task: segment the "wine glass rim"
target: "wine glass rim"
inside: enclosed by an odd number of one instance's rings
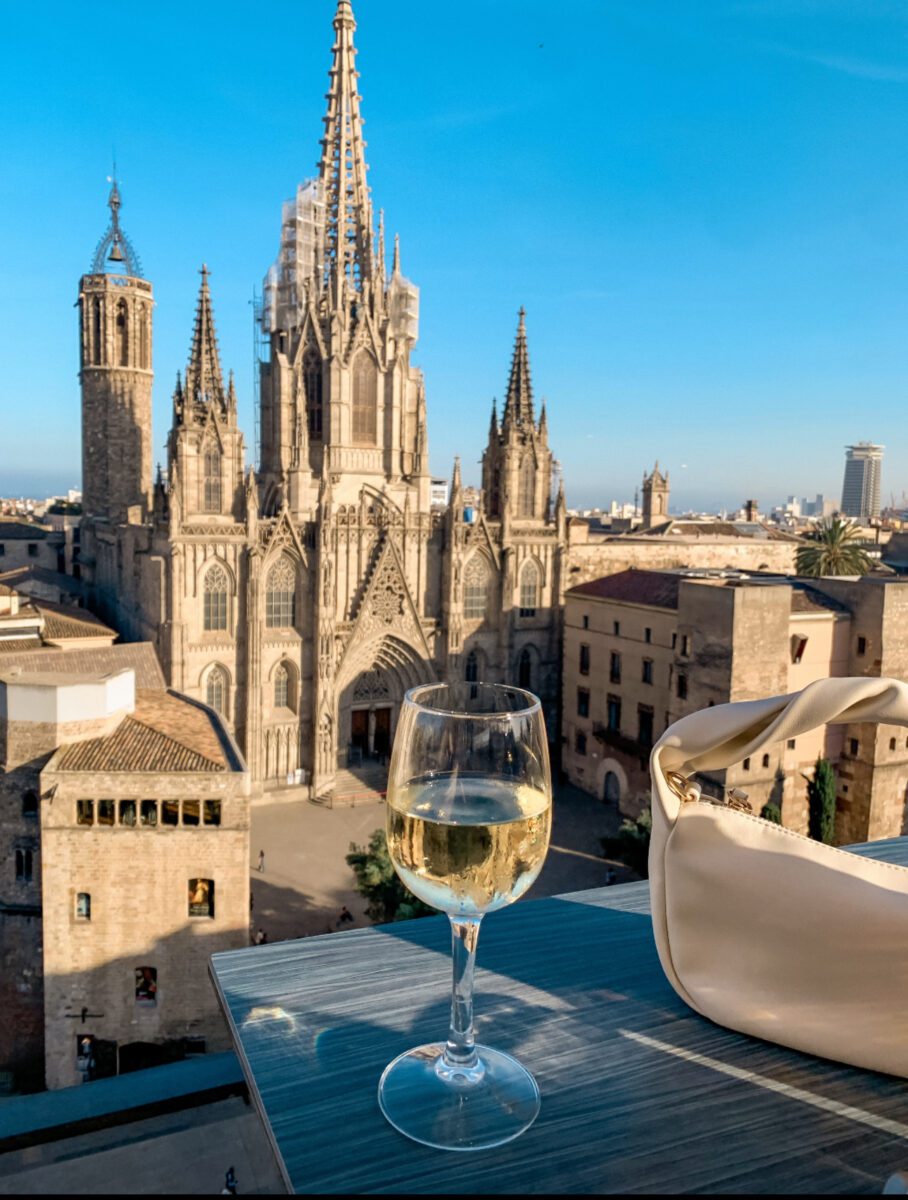
[[[454,683],[438,682],[418,685],[406,691],[404,701],[423,712],[458,719],[509,719],[530,716],[541,711],[541,701],[535,694],[523,688],[501,683],[484,683],[480,681],[458,681]],[[528,701],[526,707],[511,711],[482,712],[436,708],[419,700],[419,694],[444,688],[473,687],[507,691],[523,697]]]

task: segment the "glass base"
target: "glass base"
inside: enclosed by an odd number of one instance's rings
[[[448,1069],[443,1059],[446,1044],[438,1043],[416,1048],[399,1056],[386,1067],[379,1084],[378,1097],[381,1111],[393,1127],[409,1138],[435,1148],[462,1151],[481,1150],[501,1145],[519,1136],[534,1122],[540,1110],[540,1094],[535,1079],[517,1060],[502,1052],[480,1045],[475,1046],[480,1061],[477,1067]]]

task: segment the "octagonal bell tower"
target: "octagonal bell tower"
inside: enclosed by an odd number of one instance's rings
[[[96,250],[90,272],[80,280],[80,376],[82,396],[82,471],[83,511],[87,520],[121,524],[131,519],[143,521],[150,511],[152,490],[152,284],[143,278],[139,260],[119,223],[120,194],[114,178],[108,202],[111,214],[109,225]]]

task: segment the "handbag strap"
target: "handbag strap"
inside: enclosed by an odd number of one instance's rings
[[[651,757],[654,803],[658,800],[666,817],[673,820],[681,804],[676,791],[665,778],[669,772],[687,775],[698,770],[723,769],[779,741],[795,738],[824,724],[876,722],[908,726],[908,684],[892,678],[879,677],[821,679],[792,694],[765,699],[724,704],[692,713],[671,725],[655,745]]]

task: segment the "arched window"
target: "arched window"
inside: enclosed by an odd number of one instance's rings
[[[465,681],[473,683],[478,682],[478,657],[475,650],[471,650],[465,661]]]
[[[34,791],[30,790],[23,795],[22,802],[22,816],[31,819],[36,819],[38,816],[38,799],[37,795]]]
[[[321,359],[317,350],[313,345],[306,349],[303,360],[303,377],[308,417],[308,425],[310,436],[318,439],[322,438],[323,422],[323,375]]]
[[[147,307],[143,304],[138,306],[137,315],[137,352],[138,366],[142,369],[148,369],[150,364]]]
[[[221,511],[221,455],[216,449],[209,449],[204,452],[203,470],[204,474],[203,485],[203,511],[207,513],[216,513]]]
[[[228,627],[228,602],[229,580],[224,568],[216,564],[207,571],[204,581],[203,614],[203,627],[205,631],[225,631]]]
[[[209,672],[206,684],[206,701],[209,706],[222,715],[226,715],[226,708],[229,684],[225,671],[219,666],[215,666]]]
[[[284,664],[279,664],[274,675],[274,706],[277,708],[286,708],[290,707],[290,683],[288,670]]]
[[[466,619],[483,619],[486,615],[488,597],[489,573],[485,558],[477,552],[470,559],[465,570],[463,587],[464,615]]]
[[[540,572],[536,563],[529,559],[524,565],[520,574],[520,585],[519,616],[524,617],[532,617],[536,615],[536,611],[540,604]]]
[[[518,501],[518,514],[522,517],[532,517],[535,513],[535,467],[531,453],[527,454],[522,461],[519,472]]]
[[[120,300],[117,305],[116,312],[116,360],[119,366],[129,366],[128,306],[124,300]]]
[[[354,444],[373,446],[377,443],[377,372],[375,362],[367,352],[362,351],[355,360],[353,370],[352,439]]]
[[[604,799],[606,803],[618,805],[620,802],[620,784],[617,775],[611,771],[607,771],[604,780]]]
[[[287,558],[281,558],[272,568],[267,577],[266,598],[266,627],[271,628],[291,628],[295,623],[295,601],[296,573],[292,564]]]
[[[532,690],[532,660],[530,652],[528,648],[524,648],[520,656],[518,663],[518,686],[527,690]]]
[[[91,361],[99,366],[102,362],[103,343],[102,338],[102,314],[100,298],[95,298],[92,302],[92,334]]]

